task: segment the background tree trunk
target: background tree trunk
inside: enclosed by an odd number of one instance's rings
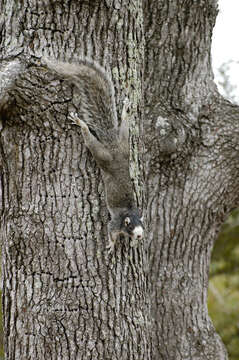
[[[149,223],[150,254],[149,252],[152,313],[154,321],[153,359],[227,359],[224,347],[209,318],[207,308],[208,277],[211,251],[219,229],[228,213],[238,202],[238,171],[236,171],[238,154],[238,108],[232,106],[220,97],[213,82],[210,54],[212,31],[217,13],[215,1],[206,0],[197,2],[189,1],[161,1],[147,2],[144,11],[145,17],[146,53],[145,58],[146,100],[145,142],[147,153],[146,179]]]
[[[148,2],[126,0],[49,2],[7,0],[0,3],[2,71],[0,84],[1,92],[1,179],[3,258],[3,300],[6,359],[145,359],[199,360],[227,358],[224,348],[212,325],[207,312],[208,271],[212,246],[219,227],[228,212],[238,201],[238,108],[221,99],[213,85],[210,58],[211,35],[216,15],[215,0],[183,1],[156,0]],[[131,156],[130,169],[138,202],[145,200],[145,209],[149,230],[144,242],[133,250],[126,241],[118,246],[114,255],[110,258],[106,250],[108,213],[105,204],[103,186],[98,168],[83,144],[80,130],[71,125],[67,119],[69,112],[79,110],[80,92],[45,69],[41,60],[43,56],[71,62],[86,56],[98,62],[111,72],[115,87],[117,110],[120,115],[124,98],[129,96],[132,106],[131,143]],[[139,128],[142,123],[143,97],[145,101],[144,142],[146,150],[144,172],[141,164]],[[19,73],[14,88],[12,77]]]

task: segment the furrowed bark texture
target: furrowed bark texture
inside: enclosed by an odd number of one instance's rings
[[[53,2],[3,0],[0,4],[0,51],[2,63],[0,76],[1,134],[0,142],[1,158],[1,195],[2,213],[1,230],[3,242],[3,300],[6,359],[63,359],[147,359],[178,360],[227,359],[226,352],[208,316],[207,301],[208,274],[211,250],[219,228],[228,212],[238,203],[239,186],[238,143],[239,132],[238,109],[220,97],[213,83],[210,60],[211,35],[216,16],[216,1],[210,0],[172,2],[168,0],[136,1],[124,0]],[[150,228],[144,242],[135,249],[131,249],[127,240],[118,246],[114,255],[110,259],[106,250],[108,213],[105,206],[104,191],[99,170],[83,143],[80,131],[70,124],[67,118],[70,111],[78,111],[80,104],[80,92],[43,67],[42,56],[65,61],[76,61],[85,56],[94,59],[111,72],[114,83],[118,115],[122,111],[123,100],[128,97],[132,106],[131,129],[131,153],[130,170],[138,202],[146,201],[145,214]],[[143,172],[140,160],[144,147],[140,140],[139,129],[144,124],[145,168]],[[103,123],[95,125],[95,130],[113,126]]]
[[[132,176],[140,201],[137,149],[139,141],[136,129],[141,118],[142,106],[139,101],[142,97],[141,92],[143,54],[141,44],[143,36],[142,7],[138,1],[93,2],[83,1],[62,2],[38,1],[2,1],[0,7],[0,12],[5,25],[2,34],[1,52],[6,60],[17,56],[30,62],[27,68],[14,82],[9,80],[4,89],[13,88],[1,114],[2,125],[1,136],[2,233],[3,243],[3,277],[4,281],[3,300],[6,359],[58,359],[150,359],[150,340],[148,328],[149,305],[146,277],[146,256],[142,245],[135,249],[130,248],[128,241],[119,245],[114,256],[109,256],[106,246],[108,241],[106,228],[109,220],[104,198],[104,190],[99,170],[83,143],[80,130],[67,121],[68,112],[78,110],[81,94],[41,66],[41,56],[45,56],[60,60],[75,61],[85,56],[93,59],[112,72],[116,90],[116,98],[119,114],[122,110],[123,100],[127,96],[132,104],[132,123],[133,131],[131,140]],[[100,124],[95,124],[95,132]],[[105,124],[107,129],[113,124]]]
[[[145,138],[147,165],[145,171],[148,175],[146,179],[150,246],[150,275],[152,307],[152,317],[155,321],[152,359],[226,359],[227,355],[208,315],[207,305],[208,276],[211,250],[219,228],[228,213],[238,202],[238,137],[239,133],[238,108],[221,99],[216,90],[212,78],[210,55],[211,35],[217,11],[215,1],[169,1],[145,2],[145,42],[146,46],[145,65],[145,77],[147,98],[145,122]]]

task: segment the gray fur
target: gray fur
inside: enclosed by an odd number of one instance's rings
[[[110,123],[116,123],[116,117],[114,93],[112,81],[101,67],[85,60],[78,65],[74,64],[49,62],[51,61],[47,60],[47,66],[72,82],[77,85],[83,100],[82,105],[84,109],[83,114],[83,119],[80,119],[77,114],[71,112],[70,116],[74,123],[81,127],[83,137],[86,145],[93,156],[97,164],[101,168],[105,189],[107,206],[111,216],[111,220],[108,226],[109,240],[109,252],[113,251],[115,243],[119,235],[131,236],[135,244],[134,232],[128,232],[123,223],[124,216],[129,216],[131,220],[131,226],[143,226],[141,222],[139,213],[136,207],[134,196],[133,188],[129,173],[129,129],[128,112],[129,104],[127,98],[124,102],[121,120],[121,124],[119,130],[115,128],[112,135],[108,130],[108,128],[104,129],[107,141],[105,143],[98,140],[89,129],[88,125],[92,120],[96,121],[99,117],[106,116]],[[142,238],[138,234],[137,239]]]
[[[117,127],[117,116],[115,100],[113,83],[108,73],[98,64],[89,59],[81,59],[78,64],[53,61],[47,58],[43,58],[47,67],[72,83],[79,89],[81,97],[81,108],[82,120],[88,124],[93,123],[101,124],[103,119],[105,119],[108,128]]]

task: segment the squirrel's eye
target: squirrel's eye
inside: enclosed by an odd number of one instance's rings
[[[126,217],[125,220],[125,226],[128,226],[130,223],[131,222],[129,217]]]

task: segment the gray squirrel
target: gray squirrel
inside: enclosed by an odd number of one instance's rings
[[[111,216],[111,220],[108,225],[108,229],[109,243],[107,247],[110,253],[114,250],[115,244],[120,235],[128,236],[132,239],[131,246],[135,246],[143,236],[143,225],[139,210],[137,209],[134,197],[133,188],[129,172],[129,131],[128,112],[129,104],[127,100],[124,101],[120,127],[117,129],[117,117],[114,93],[114,89],[112,81],[104,69],[97,64],[89,60],[84,59],[77,64],[73,64],[53,61],[45,59],[47,67],[76,86],[79,90],[81,98],[81,103],[80,110],[82,115],[80,119],[76,113],[70,113],[70,117],[74,124],[80,126],[86,147],[89,149],[101,171],[105,187],[107,207]],[[99,131],[91,131],[90,124],[98,124],[104,122]],[[98,140],[100,132],[102,139]]]

